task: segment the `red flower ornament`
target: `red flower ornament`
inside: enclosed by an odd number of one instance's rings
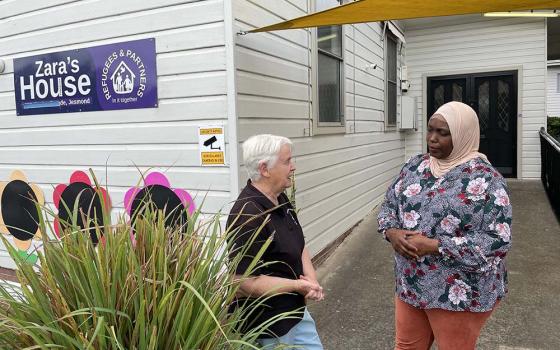
[[[103,212],[108,213],[111,209],[111,201],[108,193],[104,187],[93,187],[92,182],[87,174],[82,171],[76,171],[71,175],[69,184],[60,184],[56,186],[53,195],[53,202],[58,211],[58,215],[55,217],[54,226],[56,235],[60,237],[63,230],[71,226],[74,215],[74,209],[78,210],[76,223],[81,230],[88,232],[94,244],[97,244],[102,237],[97,237],[96,226],[102,227],[105,224]]]

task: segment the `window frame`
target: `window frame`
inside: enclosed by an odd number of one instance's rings
[[[311,39],[312,70],[312,99],[311,104],[312,108],[313,130],[313,135],[326,134],[337,134],[346,133],[346,112],[345,95],[346,91],[345,86],[346,82],[345,45],[345,32],[346,30],[344,25],[340,25],[341,29],[341,55],[340,57],[330,52],[320,49],[318,43],[318,27],[311,30],[312,41]],[[338,60],[340,71],[340,94],[339,98],[340,106],[340,122],[321,122],[319,112],[319,55],[321,54]],[[343,3],[343,1],[338,0],[339,3]],[[316,9],[316,2],[314,6]]]
[[[399,55],[398,51],[400,40],[387,28],[385,32],[384,43],[384,59],[385,73],[384,71],[385,79],[384,85],[385,91],[384,95],[385,101],[384,121],[386,129],[396,129],[398,125],[398,108],[399,86]],[[395,80],[395,109],[394,124],[389,122],[389,86],[388,57],[389,53],[388,46],[388,40],[392,40],[395,44]]]

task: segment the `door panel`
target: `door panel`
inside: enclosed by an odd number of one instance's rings
[[[428,90],[428,96],[429,114],[430,116],[442,105],[447,102],[452,101],[465,102],[467,99],[467,81],[466,77],[455,77],[447,79],[430,80],[433,88]]]
[[[515,176],[516,152],[516,144],[517,134],[515,125],[517,108],[516,104],[517,96],[517,92],[515,91],[513,76],[505,76],[483,77],[474,77],[475,99],[475,104],[474,108],[478,113],[480,122],[481,134],[480,151],[486,154],[492,164],[499,171],[505,176]]]
[[[452,101],[460,101],[468,104],[477,112],[479,119],[481,136],[480,141],[480,152],[486,154],[495,168],[507,177],[516,177],[516,157],[517,127],[516,123],[517,105],[517,72],[494,72],[475,74],[428,78],[428,119],[442,104]]]

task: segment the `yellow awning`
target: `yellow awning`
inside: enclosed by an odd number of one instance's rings
[[[250,32],[257,32],[314,27],[329,25],[335,25],[392,20],[470,14],[490,12],[537,10],[560,8],[560,0],[360,0],[327,10],[308,15],[283,22],[249,31]]]

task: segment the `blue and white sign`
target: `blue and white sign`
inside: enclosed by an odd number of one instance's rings
[[[24,115],[143,108],[157,108],[157,84],[155,38],[139,40],[46,54],[16,59],[14,61],[14,77],[17,115]]]

